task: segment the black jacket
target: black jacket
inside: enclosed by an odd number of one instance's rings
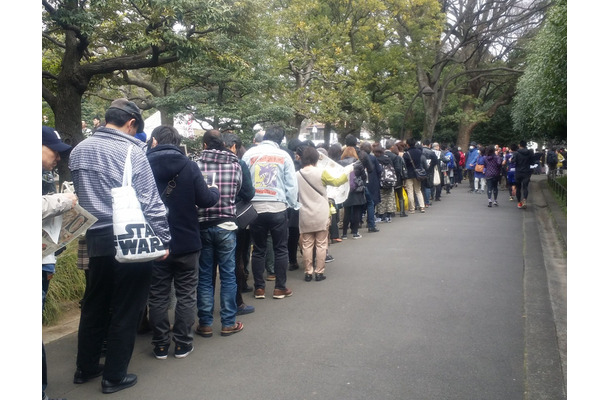
[[[147,151],[147,156],[149,160],[161,198],[168,209],[168,221],[172,238],[170,242],[170,252],[176,254],[183,254],[198,251],[202,248],[199,230],[197,207],[204,208],[214,206],[218,201],[220,197],[218,189],[208,187],[199,168],[195,162],[189,160],[179,147],[172,145],[159,145]],[[176,184],[174,189],[167,195],[165,194],[168,184],[173,178]]]
[[[416,147],[412,147],[407,150],[403,153],[403,158],[405,162],[407,173],[406,179],[413,179],[417,177],[415,172],[415,168],[420,168],[421,162],[422,150]]]
[[[524,175],[531,174],[533,170],[529,167],[534,164],[533,155],[533,151],[526,148],[519,148],[518,151],[513,153],[513,160],[515,163],[515,173],[517,174]]]

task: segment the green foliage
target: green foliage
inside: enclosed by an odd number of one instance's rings
[[[517,143],[521,140],[528,140],[532,137],[524,137],[518,132],[514,131],[512,124],[511,111],[511,107],[503,107],[498,110],[491,119],[478,125],[473,131],[471,138],[471,140],[487,145],[498,144],[502,146],[509,146],[513,143]]]
[[[83,296],[85,288],[85,276],[83,271],[77,268],[77,241],[75,240],[69,244],[64,252],[58,256],[54,275],[50,282],[43,312],[43,324],[47,325],[51,325],[57,321],[61,316],[63,311],[71,305],[73,306],[81,300]]]
[[[525,71],[518,84],[513,113],[514,124],[517,131],[550,139],[566,140],[567,134],[567,0],[557,0],[549,12],[542,28],[528,47],[527,64]]]

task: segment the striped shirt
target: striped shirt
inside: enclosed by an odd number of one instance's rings
[[[155,233],[167,248],[171,238],[166,216],[166,210],[160,198],[150,165],[144,151],[145,143],[131,136],[114,129],[104,127],[98,129],[94,134],[77,145],[70,154],[69,167],[71,171],[75,190],[79,200],[79,204],[99,220],[89,230],[96,230],[112,226],[112,204],[111,189],[122,186],[123,172],[128,149],[131,145],[135,145],[131,157],[133,171],[132,176],[132,183],[146,219]]]

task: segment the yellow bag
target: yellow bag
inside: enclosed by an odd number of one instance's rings
[[[400,188],[402,189],[404,202],[404,209],[405,211],[408,210],[408,199],[406,191],[404,187]],[[397,193],[395,190],[395,194],[396,210],[398,212],[400,212],[400,207],[399,198]]]

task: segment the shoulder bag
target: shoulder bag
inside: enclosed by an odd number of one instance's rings
[[[423,181],[427,181],[428,177],[428,175],[425,169],[420,167],[421,168],[416,168],[410,153],[408,151],[407,153],[415,172],[416,176],[416,179],[421,182]]]
[[[236,222],[237,226],[241,229],[246,229],[258,216],[258,214],[252,203],[249,201],[245,201],[241,200],[235,204],[236,212]]]
[[[165,255],[166,251],[161,241],[156,235],[146,220],[132,184],[132,165],[131,161],[132,145],[128,150],[124,169],[122,186],[111,189],[113,212],[113,224],[114,242],[116,251],[115,259],[121,263],[140,263],[154,260]]]

